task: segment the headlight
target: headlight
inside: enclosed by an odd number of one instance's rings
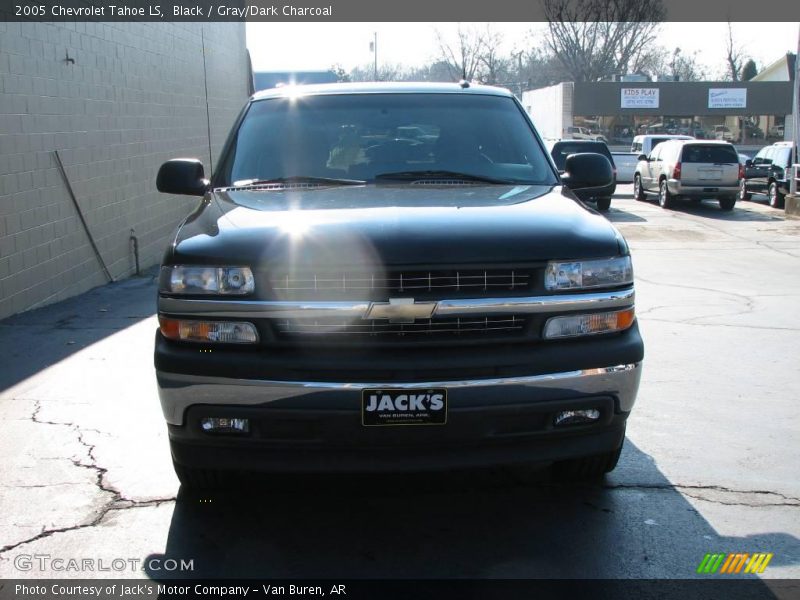
[[[635,315],[634,308],[620,311],[562,316],[551,318],[546,322],[543,335],[544,339],[551,339],[583,336],[622,331],[630,327],[633,323]]]
[[[549,262],[545,271],[545,289],[552,290],[587,289],[592,288],[616,286],[633,283],[633,273],[630,255],[606,259],[562,262]]]
[[[244,295],[254,292],[254,280],[251,270],[246,267],[216,267],[194,266],[173,266],[161,268],[160,292],[176,294],[201,294]]]

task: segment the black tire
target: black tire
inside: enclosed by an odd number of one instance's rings
[[[231,483],[232,479],[231,474],[226,472],[209,469],[199,469],[178,464],[173,461],[173,467],[182,487],[188,490],[211,490],[218,489]]]
[[[772,181],[769,185],[768,189],[769,205],[773,208],[784,208],[784,196],[780,191],[776,182]]]
[[[747,193],[746,180],[742,179],[740,183],[739,197],[738,195],[739,200],[746,201],[751,200],[751,194]]]
[[[610,196],[605,198],[597,198],[596,203],[597,210],[601,212],[605,212],[609,210],[611,202]]]
[[[666,179],[661,179],[659,183],[659,194],[658,198],[659,206],[664,209],[671,209],[673,205],[674,196],[669,192],[667,181]]]
[[[620,447],[610,452],[557,462],[552,467],[552,474],[556,479],[564,481],[583,481],[600,479],[607,473],[612,471],[617,465],[622,449],[622,444]]]
[[[730,211],[734,208],[736,201],[736,197],[730,197],[728,198],[719,198],[719,204],[721,211]]]
[[[644,201],[646,198],[641,182],[641,178],[639,174],[635,174],[634,178],[633,187],[633,191],[634,199],[638,201]]]

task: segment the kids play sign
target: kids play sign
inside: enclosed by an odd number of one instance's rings
[[[659,88],[621,88],[621,108],[659,108]]]

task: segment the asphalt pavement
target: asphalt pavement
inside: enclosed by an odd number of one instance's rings
[[[654,202],[634,202],[629,185],[620,187],[607,217],[619,227],[632,247],[637,289],[637,312],[647,349],[642,384],[619,467],[600,484],[562,484],[551,481],[547,471],[502,469],[437,474],[260,479],[238,492],[195,495],[181,491],[171,466],[165,428],[156,393],[151,351],[156,327],[154,273],[99,288],[81,296],[0,322],[0,416],[3,434],[0,438],[0,577],[257,577],[692,578],[706,552],[768,552],[774,555],[761,579],[800,578],[800,335],[800,223],[760,201],[738,203],[733,213],[724,213],[711,201],[664,211]],[[66,572],[53,566],[53,559],[91,559],[96,571]],[[153,567],[168,558],[193,562],[191,572],[167,572]],[[132,565],[121,570],[98,571],[120,557]]]

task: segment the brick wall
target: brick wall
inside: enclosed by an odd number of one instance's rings
[[[177,223],[196,205],[198,199],[160,195],[153,185],[159,164],[172,157],[198,157],[209,167],[209,143],[201,32],[204,39],[210,115],[211,151],[215,164],[232,122],[246,100],[248,71],[244,23],[0,23],[0,318],[72,296],[107,282],[58,171],[51,151],[57,150],[101,254],[115,280],[131,275],[135,268],[130,238],[130,228],[136,229],[142,268],[158,262]]]

